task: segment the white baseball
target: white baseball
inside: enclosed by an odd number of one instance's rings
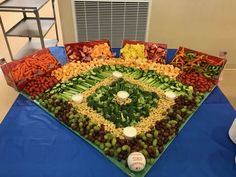
[[[129,155],[127,160],[128,166],[131,169],[129,170],[135,171],[137,172],[142,170],[144,169],[146,164],[146,160],[143,154],[139,152],[134,152]]]

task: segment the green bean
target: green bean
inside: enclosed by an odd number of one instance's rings
[[[99,146],[101,150],[102,148],[102,151],[105,147],[103,143],[102,142]]]
[[[145,135],[149,138],[153,138],[153,135],[149,133],[148,133]]]
[[[154,137],[157,138],[158,136],[158,131],[156,129],[154,132]]]
[[[82,135],[84,131],[84,129],[82,128],[80,128],[79,131]]]
[[[81,128],[83,127],[83,123],[81,121],[79,124],[80,129]]]
[[[148,153],[146,149],[142,149],[141,151],[144,156],[147,157],[148,155]]]
[[[112,146],[115,146],[116,144],[116,138],[113,138],[112,141]]]
[[[182,117],[178,114],[176,114],[176,116],[178,120],[182,120]]]
[[[152,164],[150,165],[154,164],[155,160],[154,158],[150,158],[150,160],[149,164]]]
[[[88,130],[89,131],[91,127],[88,125],[86,126],[86,130]]]
[[[106,139],[107,140],[112,138],[112,135],[109,133],[108,133],[104,135],[104,139]]]
[[[111,148],[112,144],[111,146],[111,143],[107,142],[105,143],[105,147],[110,148]]]
[[[143,136],[140,137],[145,141],[147,140],[147,138],[144,134]]]
[[[100,127],[99,126],[95,126],[94,129],[95,131],[99,131],[100,129]]]
[[[146,149],[148,147],[147,144],[143,143],[141,144],[144,149]]]
[[[187,114],[191,115],[193,111],[187,111]]]
[[[97,140],[95,140],[94,143],[99,146],[100,144],[101,143]]]
[[[119,146],[116,150],[117,153],[119,154],[121,152],[122,148],[120,147]]]
[[[104,152],[110,151],[109,150],[109,148],[107,147],[105,147]]]
[[[177,122],[176,120],[171,120],[167,123],[174,125],[178,123]]]
[[[127,145],[123,145],[122,148],[123,151],[130,151],[130,147]]]
[[[152,145],[156,147],[157,145],[157,139],[154,139]]]

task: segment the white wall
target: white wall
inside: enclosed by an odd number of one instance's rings
[[[150,25],[149,38],[150,41],[157,40],[167,43],[169,47],[174,48],[178,47],[180,45],[210,53],[211,54],[218,55],[220,51],[227,51],[228,53],[227,57],[228,61],[227,67],[236,67],[236,0],[153,0],[152,12]]]
[[[149,41],[160,41],[168,44],[169,48],[177,48],[180,46],[184,46],[212,54],[218,55],[220,51],[227,51],[228,53],[227,57],[228,61],[227,67],[236,67],[236,0],[152,0],[152,9],[149,33]],[[58,0],[63,34],[63,38],[65,42],[71,42],[75,40],[74,38],[73,25],[70,0]]]

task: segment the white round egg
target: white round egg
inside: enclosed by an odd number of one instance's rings
[[[141,171],[145,168],[146,162],[146,160],[143,154],[139,152],[135,152],[131,153],[128,157],[127,161],[129,169],[133,171],[137,171],[135,172]]]

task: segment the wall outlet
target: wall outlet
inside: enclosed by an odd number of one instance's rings
[[[0,61],[0,65],[2,65],[6,63],[6,60],[3,58],[1,58]]]
[[[220,51],[219,53],[219,57],[222,58],[226,59],[227,53],[227,51]]]

